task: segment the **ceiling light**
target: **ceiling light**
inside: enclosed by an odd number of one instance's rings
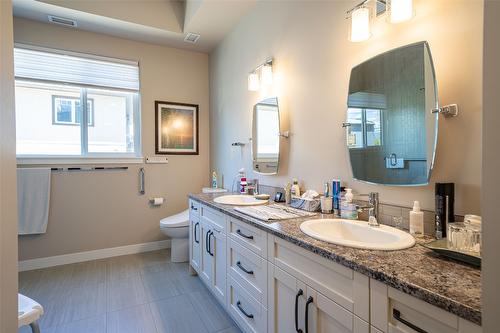
[[[398,23],[403,22],[409,20],[413,17],[413,7],[412,0],[391,0],[390,5],[390,23]]]
[[[251,91],[258,91],[260,88],[260,82],[259,75],[255,72],[253,72],[248,75],[248,90]]]
[[[370,10],[366,7],[358,7],[351,12],[351,18],[350,41],[355,42],[359,42],[364,41],[369,39],[371,35],[370,30]]]

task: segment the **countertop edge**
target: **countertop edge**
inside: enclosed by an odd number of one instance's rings
[[[376,271],[354,261],[350,260],[331,251],[327,251],[289,235],[285,234],[267,226],[262,222],[240,213],[236,213],[232,210],[226,209],[208,200],[200,198],[194,194],[188,194],[189,198],[206,205],[227,215],[249,224],[274,235],[280,238],[327,259],[351,269],[385,284],[428,303],[476,324],[481,326],[482,320],[482,316],[481,311],[473,308],[449,298],[428,290],[422,287],[399,280],[396,276],[392,276],[382,272]]]

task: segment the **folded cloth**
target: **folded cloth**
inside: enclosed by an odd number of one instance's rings
[[[51,168],[17,168],[17,185],[18,207],[18,234],[21,235],[46,233],[49,211],[50,194]]]
[[[237,211],[263,221],[277,220],[281,220],[315,215],[315,213],[306,212],[296,209],[282,205],[274,204],[269,205],[257,206],[236,207],[234,209]]]

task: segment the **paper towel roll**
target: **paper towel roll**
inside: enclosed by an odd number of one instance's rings
[[[158,206],[163,204],[164,200],[164,198],[162,197],[156,197],[151,199],[150,198],[150,203],[155,206]]]

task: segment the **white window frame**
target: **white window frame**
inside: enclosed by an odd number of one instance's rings
[[[68,85],[79,88],[81,92],[80,97],[80,105],[82,105],[82,115],[81,124],[73,124],[80,126],[81,131],[81,155],[36,155],[32,154],[28,155],[17,154],[17,165],[53,165],[76,164],[139,164],[144,162],[142,155],[141,119],[140,96],[140,90],[115,89],[110,87],[79,84],[73,84],[69,83]],[[92,153],[88,152],[88,133],[87,88],[134,92],[133,103],[134,141],[134,153]],[[78,57],[117,62],[130,63],[130,61],[86,54],[47,48],[22,44],[15,44],[15,48],[23,48],[61,54],[65,54]],[[20,81],[29,82],[41,82],[40,80],[25,78],[19,78]],[[48,81],[42,81],[46,83],[59,84],[66,82]],[[53,117],[55,117],[55,111],[51,110]],[[64,123],[59,123],[56,125],[67,125]]]

